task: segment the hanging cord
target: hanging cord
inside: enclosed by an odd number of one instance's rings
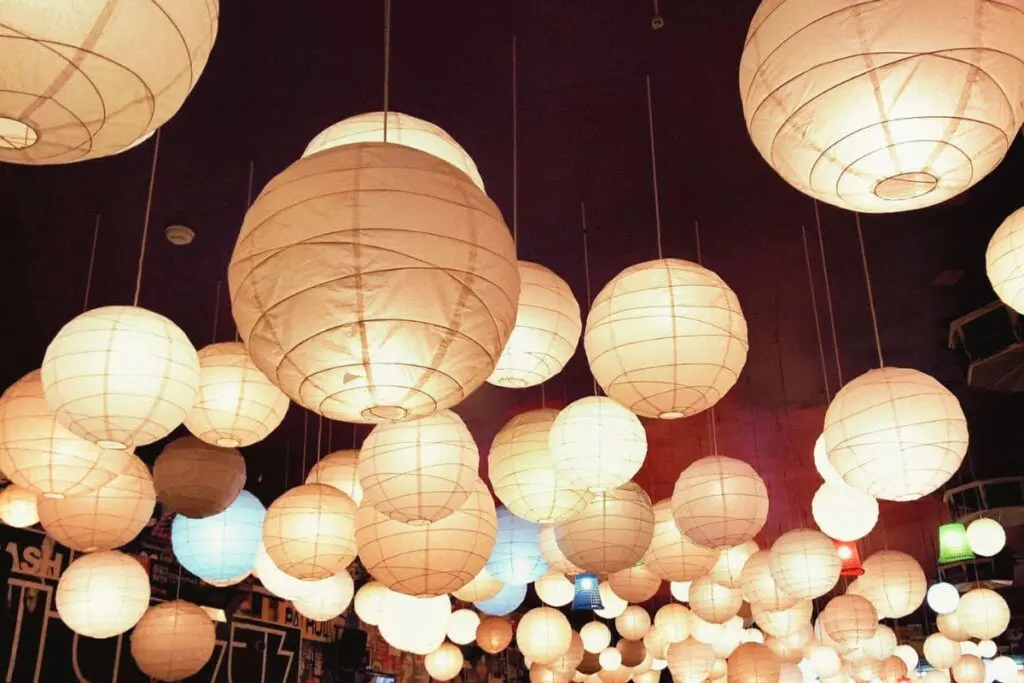
[[[715,405],[709,409],[709,417],[711,429],[711,434],[712,454],[718,454],[718,442],[717,423]],[[699,265],[703,266],[702,250],[701,243],[699,220],[695,219],[694,221],[695,241],[696,245],[697,261]]]
[[[855,212],[855,221],[866,285],[870,309],[879,367],[884,369],[884,361],[881,341],[871,280],[867,259],[861,224],[860,214]]]
[[[301,481],[304,482],[307,474],[307,460],[308,438],[308,424],[309,412],[308,410],[303,413],[303,432],[302,455]]]
[[[243,221],[249,209],[252,205],[253,201],[254,173],[254,160],[250,160],[248,169],[247,188],[245,211],[243,213]],[[236,342],[240,341],[240,333],[236,326],[234,337],[234,341]],[[218,307],[219,305],[219,296],[218,298]]]
[[[512,42],[512,171],[512,191],[513,195],[512,204],[512,224],[514,245],[518,254],[518,78],[517,55],[517,36],[513,35]]]
[[[384,58],[383,91],[383,142],[387,143],[388,137],[389,97],[390,62],[391,42],[391,0],[384,0]]]
[[[217,342],[219,322],[219,315],[221,295],[222,285],[222,279],[217,280],[215,293],[215,301],[213,321],[212,344]]]
[[[291,441],[289,438],[286,442],[285,469],[284,484],[285,482],[285,491],[288,491],[290,464],[290,451]]]
[[[327,440],[327,446],[326,451],[329,455],[329,453],[333,452],[332,446],[333,436],[333,427],[334,421],[328,423]]]
[[[87,278],[84,297],[83,312],[88,310],[95,260],[99,231],[101,223],[101,215],[97,214],[95,221],[94,231],[91,246],[90,257],[87,274]]]
[[[801,225],[801,230],[805,260],[807,268],[810,296],[811,300],[817,340],[819,348],[819,353],[827,403],[831,403],[831,395],[822,334],[815,289],[814,280],[811,264],[810,255],[805,225]]]
[[[319,463],[322,457],[321,444],[322,446],[323,420],[323,416],[318,414],[318,427],[317,432],[316,453],[317,455],[316,462]]]
[[[580,203],[583,246],[585,275],[588,309],[592,308],[591,285],[590,279],[589,256],[586,213],[585,202]],[[596,377],[591,372],[593,383],[593,392],[596,397],[598,392]]]
[[[646,89],[650,147],[653,194],[658,259],[663,259],[662,234],[659,195],[659,188],[657,170],[655,135],[653,112],[651,81],[650,75],[646,74]]]
[[[843,386],[843,375],[840,360],[840,355],[830,284],[827,261],[823,238],[823,233],[818,201],[814,199],[814,205],[816,225],[820,254],[822,265],[824,284],[835,359],[838,383],[839,388]]]
[[[541,395],[541,400],[542,408],[546,408],[546,394],[545,383],[541,383],[540,387]]]
[[[155,141],[152,159],[142,236],[133,301],[133,306],[138,306],[139,303],[144,262],[148,237],[157,166],[159,155],[161,135],[161,129],[158,128],[155,135]]]

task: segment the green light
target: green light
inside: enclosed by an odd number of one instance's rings
[[[950,523],[939,526],[939,555],[938,560],[939,564],[946,564],[974,559],[976,557],[969,547],[965,525],[959,523]]]

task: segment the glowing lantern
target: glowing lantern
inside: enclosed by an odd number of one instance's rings
[[[728,670],[727,674],[729,683],[777,683],[781,673],[781,665],[766,646],[755,643],[744,643],[738,647],[728,659]]]
[[[237,497],[246,482],[246,464],[240,452],[232,448],[222,448],[208,444],[194,437],[180,437],[166,446],[154,464],[153,483],[158,498],[169,510],[194,519],[208,517],[224,511]]]
[[[636,673],[635,669],[642,667],[647,659],[647,654],[645,646],[638,640],[620,639],[615,648],[620,654],[620,658],[621,666],[632,669]]]
[[[838,654],[833,648],[821,645],[818,645],[811,648],[808,655],[808,658],[814,671],[822,678],[826,678],[838,674],[842,667],[842,662]]]
[[[938,614],[947,614],[952,612],[956,609],[960,598],[958,590],[951,584],[943,582],[939,582],[928,588],[926,596],[927,602],[930,608]]]
[[[548,572],[534,582],[534,588],[541,601],[545,604],[554,607],[561,607],[571,603],[575,594],[575,587],[573,582],[568,580],[564,575],[556,572]]]
[[[178,681],[189,677],[199,672],[211,658],[216,644],[215,624],[201,607],[183,600],[174,600],[150,607],[138,622],[130,638],[131,653],[140,670],[147,676],[164,681]]]
[[[948,669],[933,669],[926,672],[919,677],[920,683],[950,683],[951,679]]]
[[[548,666],[537,663],[531,663],[529,667],[529,679],[530,683],[568,683],[569,679],[569,674],[557,673]]]
[[[893,654],[903,660],[906,666],[908,671],[915,671],[919,663],[919,656],[916,650],[911,645],[903,644],[896,647]]]
[[[985,658],[993,658],[997,653],[997,647],[993,640],[982,640],[975,645],[977,656]],[[970,641],[965,641],[961,643],[961,649],[963,654],[973,654],[965,650],[965,644],[969,643],[973,645],[975,644]]]
[[[637,605],[633,605],[626,608],[615,620],[616,629],[623,639],[636,641],[642,639],[647,633],[651,627],[651,618],[647,611],[643,608]]]
[[[874,527],[877,522],[879,509],[877,500],[871,496],[848,486],[839,487],[825,482],[815,493],[812,499],[812,515],[820,530],[830,537],[840,541],[854,541],[867,535]]]
[[[595,396],[580,399],[570,404],[559,413],[549,432],[549,451],[562,485],[594,492],[602,492],[622,486],[639,470],[645,459],[647,451],[646,433],[638,418],[622,405],[607,397]]]
[[[103,551],[80,556],[71,563],[61,576],[57,586],[55,602],[58,615],[72,631],[84,636],[101,639],[116,636],[134,627],[149,607],[150,593],[148,573],[134,557],[115,551]]]
[[[661,631],[652,623],[652,627],[643,638],[643,642],[648,652],[651,653],[654,659],[664,660],[667,655],[667,650],[669,643],[665,641],[661,634]]]
[[[688,603],[690,599],[690,590],[694,581],[672,581],[670,584],[670,593],[673,598],[681,602]]]
[[[597,654],[601,652],[608,647],[611,641],[611,633],[607,626],[603,623],[598,621],[592,621],[584,625],[579,631],[585,651],[590,653]]]
[[[964,641],[971,637],[967,632],[959,616],[958,611],[954,611],[946,614],[936,616],[936,625],[940,633],[957,642]]]
[[[350,497],[357,505],[361,504],[363,494],[358,475],[358,465],[359,451],[348,449],[333,452],[325,456],[312,467],[304,483],[309,484],[324,484],[338,489]]]
[[[960,658],[961,654],[959,644],[940,633],[934,633],[927,637],[923,646],[923,652],[926,660],[933,668],[942,669],[950,667]]]
[[[965,526],[961,523],[954,522],[941,525],[938,530],[939,542],[939,555],[938,560],[939,564],[945,564],[969,560],[975,557],[969,545]]]
[[[508,584],[502,586],[501,590],[491,598],[473,603],[480,612],[494,616],[501,616],[509,614],[519,607],[525,598],[527,590],[527,584],[517,585]]]
[[[771,549],[771,556],[769,565],[772,577],[781,589],[795,598],[814,598],[829,592],[837,583],[842,566],[833,541],[820,532],[807,529],[796,529],[785,533],[776,540]]]
[[[956,683],[984,683],[986,672],[985,666],[981,659],[973,655],[962,655],[950,668],[950,672],[953,678]]]
[[[839,595],[831,599],[819,616],[822,627],[834,641],[845,648],[853,648],[858,647],[873,636],[878,627],[878,615],[873,605],[865,598],[858,595]]]
[[[1018,675],[1017,663],[1011,657],[1005,656],[1001,656],[994,659],[991,663],[991,669],[995,679],[1003,683],[1014,683]]]
[[[661,584],[661,578],[642,564],[638,564],[611,574],[608,579],[609,587],[619,596],[630,603],[641,603],[647,601],[655,595]]]
[[[584,573],[578,573],[574,578],[574,594],[571,606],[572,611],[585,610],[593,610],[596,612],[605,608],[601,596],[598,577],[596,574]]]
[[[474,611],[470,609],[461,609],[453,612],[446,626],[446,632],[449,639],[453,642],[460,645],[466,645],[474,641],[476,637],[477,629],[481,620],[478,614]]]
[[[643,558],[643,564],[662,579],[670,581],[691,581],[708,573],[718,560],[720,554],[718,550],[707,549],[696,544],[682,534],[674,518],[671,499],[663,499],[654,506],[655,524],[650,546]]]
[[[742,571],[748,559],[760,550],[755,541],[748,541],[739,545],[723,550],[715,564],[707,574],[717,584],[730,588],[742,588]]]
[[[354,600],[354,609],[360,620],[370,625],[377,625],[379,622],[385,598],[390,591],[382,584],[375,581],[370,581],[362,586],[356,593]]]
[[[614,669],[601,669],[597,674],[598,683],[628,683],[632,674],[631,670],[626,667],[620,666]]]
[[[986,251],[986,273],[994,291],[1005,304],[1019,313],[1024,311],[1024,299],[1021,286],[1022,264],[1021,248],[1024,223],[1024,209],[1018,209],[1003,221],[991,238]]]
[[[551,571],[557,571],[567,575],[580,574],[583,570],[569,561],[558,547],[553,525],[542,525],[539,536],[539,542],[542,558]]]
[[[876,624],[877,628],[869,638],[861,642],[856,650],[845,652],[844,656],[848,661],[867,660],[881,661],[894,654],[897,647],[897,639],[894,631],[889,627],[883,624]],[[843,646],[845,649],[850,646]]]
[[[837,555],[841,561],[841,566],[840,577],[855,577],[863,575],[864,572],[858,548],[856,542],[849,542],[835,541]]]
[[[310,580],[326,578],[346,568],[356,556],[355,522],[356,506],[348,496],[336,489],[322,484],[304,484],[287,491],[274,501],[268,509],[263,528],[263,541],[268,555],[281,570],[296,578]]]
[[[546,664],[562,654],[568,649],[571,643],[572,629],[566,617],[558,610],[548,607],[540,607],[529,610],[521,619],[516,630],[516,643],[523,655],[538,663]]]
[[[813,449],[813,459],[815,468],[825,483],[841,488],[849,488],[835,469],[829,460],[825,447],[824,432],[817,437]]]
[[[717,624],[724,623],[736,615],[742,604],[743,598],[740,590],[720,585],[714,582],[710,576],[704,576],[693,581],[689,589],[689,602],[692,613],[705,620]]]
[[[317,581],[308,581],[296,578],[282,571],[270,557],[261,541],[258,548],[252,573],[259,578],[265,589],[274,595],[284,600],[294,600],[303,596],[316,585]]]
[[[627,608],[628,603],[614,592],[607,581],[601,581],[599,588],[599,593],[603,607],[594,611],[597,616],[607,619],[615,619]]]
[[[598,659],[603,670],[609,671],[617,669],[622,665],[622,659],[621,654],[615,647],[608,647],[600,652]]]
[[[787,609],[797,603],[797,598],[788,594],[778,585],[773,577],[770,566],[773,553],[769,550],[761,550],[750,557],[745,564],[741,574],[742,594],[749,603],[761,605],[764,609],[773,610]]]
[[[1001,524],[996,520],[989,518],[978,518],[969,524],[966,531],[968,543],[972,551],[977,555],[984,557],[992,557],[999,553],[1006,544],[1006,534]]]
[[[172,522],[172,548],[179,563],[195,575],[209,581],[225,581],[252,570],[261,544],[263,523],[266,515],[266,510],[257,498],[250,493],[243,490],[229,507],[217,515],[201,519],[193,519],[178,515]]]
[[[476,575],[471,581],[461,588],[453,592],[452,595],[459,600],[466,602],[475,602],[488,600],[496,596],[502,589],[504,584],[490,575],[485,567],[480,569]]]
[[[512,626],[506,619],[496,616],[484,616],[481,620],[477,630],[476,639],[477,643],[481,649],[490,654],[496,654],[502,651],[510,644],[514,634]]]
[[[881,618],[898,618],[908,615],[919,607],[924,601],[927,588],[927,582],[919,563],[911,556],[898,551],[882,550],[871,555],[864,562],[865,574],[857,581],[862,595],[870,600],[875,606]]]
[[[660,608],[655,615],[654,625],[664,642],[670,645],[685,640],[690,634],[689,622],[690,616],[689,610],[683,605],[676,603],[669,603]]]
[[[601,573],[610,573],[625,569],[639,562],[650,547],[653,534],[655,518],[650,499],[640,486],[633,482],[629,482],[618,488],[609,490],[600,494],[580,513],[555,525],[555,535],[559,547],[570,561],[585,570]]]
[[[12,484],[4,488],[0,495],[0,521],[9,526],[17,528],[25,528],[33,525],[40,521],[38,508],[39,496],[19,486]]]
[[[499,507],[497,511],[497,539],[492,553],[486,564],[488,572],[494,577],[508,585],[522,586],[534,581],[547,573],[548,569],[541,556],[539,542],[540,526],[511,513],[507,508]]]
[[[754,619],[761,630],[770,635],[779,636],[784,636],[792,633],[810,621],[814,604],[809,600],[800,600],[792,607],[782,610],[765,610],[758,604],[752,605]]]
[[[668,649],[668,666],[674,681],[681,683],[700,683],[709,677],[716,659],[711,647],[692,638],[688,638],[682,641],[673,643]]]
[[[329,621],[339,616],[347,609],[353,598],[354,586],[353,581],[348,572],[343,570],[333,576],[317,581],[304,594],[299,596],[292,601],[296,611],[309,619],[316,621]]]
[[[576,671],[586,652],[584,646],[582,639],[579,633],[573,631],[571,635],[571,640],[569,648],[563,653],[550,662],[547,666],[555,673],[564,674],[571,674]]]
[[[881,661],[881,670],[878,677],[884,683],[901,683],[906,678],[908,671],[906,664],[902,659],[896,656],[891,656]]]
[[[975,588],[965,593],[960,599],[956,612],[963,629],[973,638],[982,639],[994,639],[1003,633],[1009,624],[1011,614],[1008,605],[1001,595],[992,590],[985,588]]]
[[[424,598],[420,598],[390,591],[384,599],[378,627],[381,637],[394,648],[420,655],[425,655],[435,650],[444,642],[447,623],[451,615],[451,607],[450,598],[446,595]]]
[[[450,643],[443,643],[440,647],[426,655],[424,662],[425,668],[432,678],[439,681],[449,681],[461,673],[464,661],[461,651],[458,647]]]
[[[750,541],[763,527],[767,519],[768,505],[767,489],[759,475],[747,464],[742,461],[722,456],[708,456],[691,464],[678,476],[672,498],[673,512],[677,526],[684,535],[702,547],[724,549]]]

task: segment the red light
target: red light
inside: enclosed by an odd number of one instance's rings
[[[852,557],[852,553],[850,548],[846,545],[840,545],[837,550],[837,553],[840,559],[844,560],[848,560]]]

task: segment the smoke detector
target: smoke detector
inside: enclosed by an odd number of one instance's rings
[[[176,224],[165,227],[165,236],[170,243],[177,246],[182,246],[190,244],[194,240],[195,234],[193,230],[186,226]]]

